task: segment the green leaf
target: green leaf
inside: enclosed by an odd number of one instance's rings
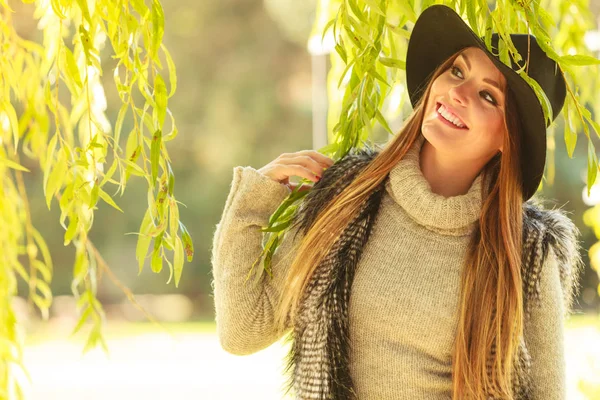
[[[65,15],[59,0],[51,0],[51,5],[52,9],[58,18],[62,19],[66,19],[67,18]]]
[[[47,245],[44,239],[41,235],[38,230],[32,227],[32,235],[38,247],[42,254],[44,261],[46,264],[48,269],[52,272],[53,266],[51,255]]]
[[[148,10],[144,3],[144,0],[132,0],[131,3],[135,11],[144,19],[146,19],[146,16],[148,12]]]
[[[117,151],[120,151],[120,147],[119,145],[121,132],[125,116],[126,116],[128,109],[128,104],[123,104],[120,109],[117,118],[115,125],[114,134],[114,146]]]
[[[53,169],[49,176],[47,184],[45,189],[46,203],[49,210],[50,208],[51,200],[54,195],[60,188],[67,177],[68,166],[65,154],[62,148],[58,152],[58,157]]]
[[[182,273],[184,261],[184,254],[183,245],[181,239],[177,236],[175,240],[174,264],[174,270],[175,284],[177,288],[178,286]]]
[[[573,157],[574,150],[576,146],[577,139],[577,135],[572,126],[571,119],[572,117],[570,113],[570,100],[565,101],[565,105],[564,120],[565,120],[564,127],[565,131],[564,135],[565,143],[569,158]]]
[[[91,19],[89,11],[86,0],[76,0],[79,6],[86,21],[90,24],[91,24]]]
[[[552,15],[542,7],[538,7],[537,10],[537,14],[540,18],[543,24],[547,27],[555,27],[556,23]]]
[[[162,137],[162,133],[159,128],[154,134],[152,141],[151,148],[151,165],[152,181],[154,185],[158,176],[158,172],[159,166]]]
[[[171,262],[166,258],[165,259],[165,260],[169,268],[169,277],[167,281],[167,283],[168,285],[171,281],[173,277],[173,266]],[[164,243],[165,247],[171,250],[172,251],[173,249],[168,240],[165,237]]]
[[[72,240],[77,232],[77,230],[79,219],[76,213],[69,217],[69,225],[67,231],[65,232],[64,239],[64,246],[67,246]]]
[[[545,119],[548,124],[552,121],[552,107],[550,101],[541,87],[538,82],[531,78],[523,71],[519,72],[519,74],[533,89],[543,109]]]
[[[380,7],[375,0],[364,0],[369,6],[370,8],[378,14],[384,17],[386,17],[386,15],[385,13]]]
[[[400,8],[401,14],[402,15],[406,16],[410,21],[415,22],[417,18],[416,14],[412,6],[409,2],[410,1],[397,1],[393,3],[395,4],[394,5]],[[426,7],[421,8],[424,10]]]
[[[388,82],[377,72],[375,68],[371,68],[368,73],[374,77],[379,81],[385,85],[389,87],[390,86]]]
[[[493,21],[492,14],[488,12],[486,16],[485,27],[484,37],[484,41],[488,50],[491,49],[491,42],[493,31],[492,32],[493,26]]]
[[[394,135],[394,132],[392,131],[384,117],[379,110],[380,109],[376,109],[376,113],[375,115],[378,122],[383,126],[386,131],[392,135]]]
[[[482,36],[479,34],[477,20],[477,11],[476,9],[477,5],[477,1],[471,0],[470,1],[466,1],[467,5],[467,15],[470,27],[475,33],[478,37]]]
[[[22,171],[29,172],[31,172],[29,170],[16,162],[13,161],[4,157],[5,156],[0,155],[0,164],[4,165],[10,168]]]
[[[49,282],[52,280],[52,272],[50,268],[40,260],[36,259],[32,261],[32,263],[33,267],[41,274],[44,280],[44,281]]]
[[[165,55],[167,63],[169,74],[169,79],[171,88],[168,97],[171,97],[175,93],[177,85],[177,81],[176,68],[169,51],[167,49],[162,43],[161,47]]]
[[[338,44],[336,44],[335,47],[335,49],[342,59],[346,65],[347,62],[347,55],[346,51],[342,45]]]
[[[368,22],[363,12],[359,7],[355,0],[347,0],[349,6],[353,13],[363,24],[368,25]]]
[[[587,185],[588,191],[587,195],[590,196],[591,187],[593,186],[596,180],[598,168],[598,160],[592,140],[588,140],[588,164]]]
[[[383,57],[379,57],[379,61],[384,65],[388,67],[396,68],[404,70],[406,69],[406,62],[401,60],[391,58]]]
[[[386,23],[386,27],[392,31],[393,33],[397,34],[402,37],[406,39],[409,39],[410,37],[410,31],[400,28],[388,23]],[[400,2],[403,3],[405,2]]]
[[[123,210],[119,208],[110,195],[100,188],[99,189],[99,194],[102,199],[108,204],[112,206],[114,208],[122,212],[123,212]]]
[[[88,338],[83,350],[84,355],[86,353],[97,346],[99,340],[100,334],[99,329],[95,327],[90,331]]]
[[[162,257],[160,253],[159,249],[155,249],[152,254],[151,263],[151,268],[154,273],[160,273],[162,270],[163,265],[162,264]]]
[[[43,171],[43,184],[44,194],[46,194],[46,190],[47,184],[51,169],[52,163],[54,161],[54,157],[58,135],[59,134],[55,133],[49,143],[46,149],[46,156]]]
[[[73,55],[71,51],[70,51],[66,46],[62,48],[64,52],[65,56],[66,65],[68,74],[76,85],[78,90],[82,89],[83,85],[80,74],[80,72]]]
[[[140,228],[136,248],[136,259],[138,260],[139,268],[139,273],[141,273],[143,269],[145,259],[152,237],[148,236],[148,232],[154,227],[149,209],[147,209]]]
[[[150,51],[151,57],[158,63],[158,50],[161,44],[164,33],[164,14],[163,9],[159,0],[153,0],[152,5],[152,41]]]
[[[92,189],[90,198],[89,207],[93,209],[95,206],[98,200],[99,194],[99,186],[95,183]]]
[[[269,227],[261,229],[262,232],[279,232],[285,229],[289,226],[292,221],[290,220],[289,220],[282,223]]]
[[[165,83],[163,79],[160,74],[157,74],[155,81],[155,94],[157,110],[158,122],[158,126],[161,131],[163,127],[167,109],[167,91]]]
[[[146,174],[142,168],[140,166],[133,162],[129,160],[123,160],[127,166],[126,171],[126,177],[128,177],[130,173],[131,174],[142,177],[146,176]]]
[[[2,104],[2,109],[6,114],[8,118],[9,122],[13,135],[13,147],[16,153],[19,142],[19,133],[18,129],[19,125],[17,115],[15,110],[11,103],[5,100]]]
[[[182,237],[184,245],[184,250],[187,256],[188,263],[189,262],[191,262],[193,258],[194,251],[193,244],[191,237],[188,232],[187,229],[183,223],[179,222],[179,225],[182,232]]]
[[[566,55],[560,57],[560,62],[570,65],[582,66],[589,65],[596,65],[600,64],[600,59],[591,56],[585,55]]]
[[[590,117],[585,117],[592,126],[598,137],[600,137],[600,124],[599,124]]]
[[[105,173],[104,177],[99,186],[102,187],[109,181],[114,183],[118,183],[117,182],[111,179],[115,172],[119,164],[119,158],[115,158],[111,166],[107,172]]]
[[[179,213],[178,206],[176,201],[170,201],[169,204],[169,233],[172,237],[176,237],[177,235],[179,220]]]
[[[139,156],[139,151],[136,150],[141,149],[138,145],[138,131],[134,129],[129,134],[126,145],[126,155],[130,160],[135,161],[134,158],[137,159],[137,156]]]
[[[323,42],[326,34],[329,28],[336,22],[336,18],[331,18],[333,19],[329,20],[323,29],[321,37],[321,42]],[[334,28],[335,30],[335,27]]]
[[[175,177],[173,172],[171,168],[171,164],[167,161],[168,181],[168,192],[169,196],[173,196],[174,192]]]
[[[70,336],[74,336],[83,326],[90,316],[92,311],[92,307],[88,306],[84,309],[84,310],[80,317],[78,322],[73,330]]]

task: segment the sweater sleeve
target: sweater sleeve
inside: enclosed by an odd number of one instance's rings
[[[247,279],[253,263],[260,255],[263,250],[263,233],[260,228],[268,225],[269,218],[281,203],[291,192],[290,188],[269,178],[251,167],[236,166],[233,170],[233,179],[220,221],[217,225],[213,239],[211,256],[215,310],[217,332],[221,347],[230,354],[243,355],[252,354],[269,346],[281,338],[287,330],[279,333],[274,328],[274,308],[277,304],[288,268],[293,259],[291,249],[300,241],[300,236],[293,242],[294,228],[288,231],[273,255],[272,262],[273,279],[264,271],[262,258],[255,266],[251,276]]]
[[[559,266],[554,252],[550,249],[546,262],[541,271],[540,284],[540,300],[532,305],[530,318],[526,323],[524,329],[524,337],[531,358],[532,400],[566,400],[566,364],[564,344],[565,330],[565,312],[566,308],[560,278]]]

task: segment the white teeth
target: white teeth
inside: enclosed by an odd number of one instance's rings
[[[465,127],[465,125],[461,123],[459,119],[452,115],[444,106],[445,105],[440,105],[438,111],[444,118],[458,127],[463,128]]]

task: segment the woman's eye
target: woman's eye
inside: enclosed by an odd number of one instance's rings
[[[454,65],[454,66],[451,67],[451,72],[453,75],[457,75],[453,72],[455,71],[458,71],[460,74],[462,78],[462,71],[458,67]]]
[[[490,99],[491,101],[489,102],[495,105],[497,104],[497,103],[493,96],[487,92],[486,91],[482,91],[484,92],[481,92],[483,97],[486,98],[486,97]]]
[[[484,98],[489,102],[494,105],[498,105],[495,99],[490,93],[486,91],[482,91],[481,93]],[[454,64],[451,68],[451,73],[454,75],[460,77],[458,78],[463,78],[461,69],[455,65]],[[457,75],[457,74],[457,73],[461,75]]]

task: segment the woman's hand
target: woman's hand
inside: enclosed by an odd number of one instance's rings
[[[328,168],[334,164],[333,160],[314,150],[303,150],[293,153],[284,153],[257,171],[275,181],[285,185],[294,190],[298,185],[289,182],[289,177],[293,175],[308,179],[314,182],[318,182],[322,175],[325,168]],[[309,186],[303,190],[307,190],[313,186]]]

